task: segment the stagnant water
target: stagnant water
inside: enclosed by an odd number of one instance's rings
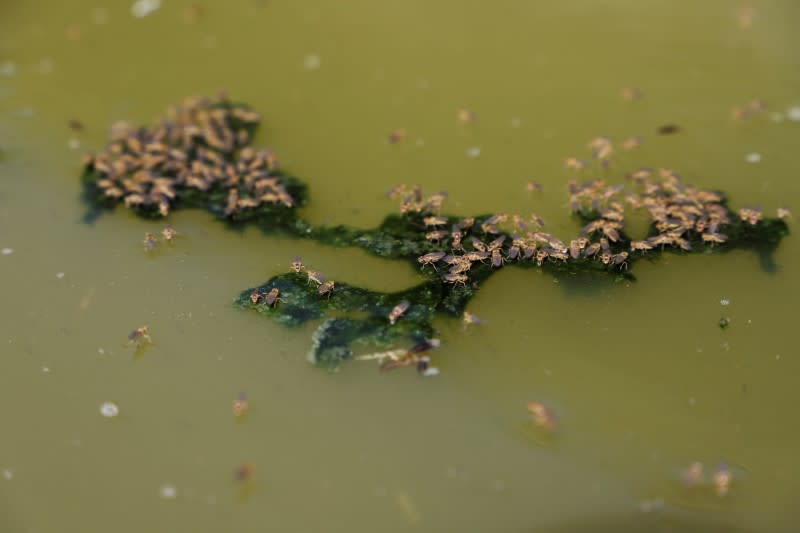
[[[567,239],[579,226],[568,214],[564,157],[586,157],[589,138],[644,136],[642,147],[619,156],[604,175],[611,182],[637,166],[669,166],[698,186],[726,190],[734,207],[757,204],[771,214],[782,205],[800,211],[797,153],[800,125],[787,110],[800,104],[800,11],[794,2],[661,1],[487,2],[250,1],[233,4],[169,1],[144,18],[132,17],[130,3],[75,2],[5,2],[0,9],[0,273],[0,421],[0,530],[6,532],[177,531],[791,531],[797,527],[795,503],[800,495],[796,381],[800,365],[793,332],[800,282],[791,273],[800,256],[797,237],[784,238],[774,257],[778,269],[766,272],[754,253],[665,257],[635,264],[636,283],[558,283],[534,270],[507,269],[493,276],[469,307],[485,324],[465,330],[457,320],[437,319],[443,346],[433,355],[442,375],[423,379],[407,368],[381,374],[372,362],[349,362],[333,373],[310,366],[305,359],[314,325],[291,331],[230,304],[239,291],[286,270],[294,254],[336,279],[381,290],[399,290],[421,279],[407,263],[375,259],[357,251],[227,230],[204,212],[177,212],[169,218],[181,234],[175,245],[148,256],[140,244],[145,232],[161,228],[120,209],[86,226],[78,179],[82,152],[100,148],[114,119],[147,124],[169,104],[191,94],[213,94],[220,88],[264,114],[256,144],[274,148],[284,166],[311,186],[311,202],[302,214],[315,223],[373,226],[397,206],[383,192],[402,181],[449,192],[448,213],[539,213],[552,233]],[[694,461],[730,464],[735,477],[729,495],[682,486],[681,472]],[[542,401],[558,414],[559,428],[550,439],[534,429],[524,405]],[[125,343],[128,332],[147,323],[155,344],[138,357]],[[730,110],[756,98],[767,102],[768,111],[737,122]],[[234,419],[230,404],[244,391],[251,406],[246,420]],[[235,480],[235,470],[251,462],[255,472],[245,484]],[[643,98],[628,102],[619,95],[624,86],[638,87]],[[117,404],[120,415],[106,419],[99,411],[104,401]],[[404,142],[387,144],[386,135],[400,127],[408,131]],[[467,125],[456,120],[458,109],[470,109],[478,118]],[[664,123],[681,126],[675,135],[654,134]],[[526,192],[526,181],[542,182],[543,192]],[[724,332],[716,325],[722,316],[732,318]],[[70,119],[82,122],[83,131],[68,129]]]

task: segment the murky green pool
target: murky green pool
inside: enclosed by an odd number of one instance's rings
[[[383,193],[400,181],[449,192],[449,213],[537,212],[555,235],[573,235],[579,224],[568,216],[564,157],[586,155],[589,138],[644,136],[643,146],[621,157],[606,176],[611,182],[637,166],[670,166],[695,185],[728,191],[733,207],[756,203],[772,214],[781,205],[800,211],[797,153],[800,127],[785,111],[800,104],[800,11],[792,0],[736,4],[725,1],[422,2],[314,1],[166,2],[141,20],[131,15],[131,2],[7,2],[0,7],[0,249],[0,343],[0,472],[0,530],[5,532],[140,531],[492,531],[791,531],[797,528],[800,475],[797,377],[800,365],[794,338],[800,246],[792,235],[776,251],[777,271],[766,272],[753,252],[663,258],[635,264],[636,283],[588,282],[568,285],[533,270],[506,269],[491,278],[469,308],[486,323],[465,331],[458,320],[438,319],[442,347],[434,354],[442,375],[426,379],[406,370],[380,374],[373,363],[350,362],[334,374],[312,367],[305,359],[314,325],[292,331],[232,306],[232,297],[282,271],[296,254],[332,277],[383,291],[404,289],[421,279],[407,263],[378,260],[361,252],[227,230],[204,212],[177,212],[170,219],[182,236],[175,246],[150,257],[142,252],[142,236],[161,227],[120,209],[91,225],[81,224],[80,155],[105,144],[108,124],[121,118],[144,125],[184,95],[214,93],[222,87],[265,117],[256,143],[274,148],[284,166],[311,185],[311,202],[302,214],[316,223],[373,226],[396,206]],[[731,464],[736,477],[728,496],[683,487],[680,472],[694,461]],[[551,440],[534,431],[524,405],[534,399],[552,406],[560,420]],[[123,344],[129,331],[146,323],[156,344],[138,357]],[[738,122],[729,111],[759,97],[770,111]],[[233,418],[230,403],[246,391],[251,409],[245,422]],[[256,468],[250,484],[237,483],[233,472],[246,461]],[[619,97],[622,86],[640,88],[644,98],[631,102]],[[455,116],[462,107],[476,112],[477,121],[462,125]],[[105,401],[119,405],[119,416],[105,419],[99,411]],[[403,143],[387,144],[386,136],[401,127],[408,132]],[[664,123],[682,127],[677,135],[654,135]],[[531,179],[544,184],[541,194],[524,190]],[[716,325],[723,315],[733,320],[724,332]],[[83,122],[83,132],[67,128],[68,120]]]

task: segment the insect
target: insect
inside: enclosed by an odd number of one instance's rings
[[[506,239],[506,235],[501,235],[503,236],[498,237],[489,243],[486,247],[486,252],[493,252],[501,248],[502,244]]]
[[[443,279],[448,283],[458,284],[465,285],[468,280],[469,279],[467,275],[460,274],[454,273],[448,273],[443,276]]]
[[[712,476],[712,479],[717,495],[722,497],[728,494],[731,484],[733,476],[731,471],[726,464],[722,463],[718,467]]]
[[[580,256],[581,249],[577,240],[571,240],[569,246],[569,252],[570,256],[574,259],[578,259]]]
[[[246,393],[240,392],[237,399],[233,401],[232,406],[232,412],[235,417],[240,418],[244,416],[247,412],[249,408]]]
[[[788,208],[778,208],[777,211],[777,217],[783,220],[790,219],[792,218],[792,214]]]
[[[585,162],[581,160],[574,157],[569,157],[564,159],[564,165],[567,169],[574,170],[581,170],[586,166]]]
[[[250,295],[249,297],[252,303],[253,304],[257,304],[259,301],[261,297],[260,293],[256,290],[254,290]]]
[[[681,477],[684,484],[688,487],[692,487],[697,485],[702,482],[703,474],[703,467],[702,463],[695,461],[684,471]]]
[[[474,249],[480,252],[487,252],[487,248],[485,244],[481,241],[475,237],[471,237],[470,240],[471,243],[473,248]]]
[[[717,233],[713,233],[703,233],[701,236],[703,241],[712,245],[725,243],[728,239],[727,235]]]
[[[411,304],[407,300],[403,300],[394,307],[389,314],[388,317],[390,324],[394,325],[399,318],[406,312],[410,305]]]
[[[166,242],[172,242],[177,233],[171,225],[172,224],[166,224],[164,228],[162,229],[161,233]]]
[[[156,243],[154,235],[152,233],[146,232],[144,241],[143,241],[146,252],[152,252],[155,248]]]
[[[553,412],[543,404],[535,401],[532,401],[527,404],[527,408],[533,417],[533,421],[536,426],[549,430],[554,430],[557,425],[557,421]]]
[[[423,222],[425,226],[435,227],[436,226],[446,225],[448,221],[447,217],[439,216],[429,216],[423,218]]]
[[[235,479],[240,482],[244,482],[252,478],[255,469],[253,463],[249,462],[245,462],[240,465],[235,471]]]
[[[480,324],[483,322],[478,317],[466,311],[464,311],[462,318],[462,320],[465,325],[476,324]]]
[[[642,137],[630,137],[622,142],[622,146],[624,150],[631,150],[641,145],[642,141]]]
[[[454,225],[452,230],[450,234],[451,240],[451,248],[454,250],[463,250],[462,239],[464,234]]]
[[[611,260],[614,265],[618,265],[622,269],[627,269],[627,265],[628,253],[624,251],[613,255],[611,258]]]
[[[264,297],[264,301],[268,307],[272,307],[277,304],[277,302],[283,300],[279,297],[280,291],[278,287],[273,287]]]
[[[299,256],[295,256],[292,261],[291,265],[291,269],[296,273],[299,273],[303,270],[304,266],[300,257]]]
[[[128,336],[128,342],[140,346],[146,343],[150,343],[153,341],[149,335],[149,330],[147,325],[136,328]]]
[[[505,261],[500,249],[493,249],[491,253],[491,263],[492,267],[497,268],[502,267]]]
[[[528,181],[526,184],[526,190],[529,192],[540,192],[543,190],[543,186],[538,182],[534,181]]]
[[[320,272],[311,270],[307,270],[308,283],[314,282],[319,285],[324,282],[324,276]]]
[[[506,257],[511,260],[515,260],[519,258],[521,249],[520,248],[520,247],[516,245],[512,245],[509,249],[508,248],[507,255]]]
[[[438,230],[436,231],[427,232],[425,235],[426,240],[433,241],[439,241],[445,238],[450,234],[445,230]]]
[[[328,281],[323,281],[318,287],[318,292],[320,296],[327,295],[329,299],[334,289],[335,283],[332,279]]]
[[[640,240],[635,241],[630,241],[630,247],[631,251],[640,251],[645,252],[648,250],[652,250],[653,246],[646,241]]]
[[[435,263],[443,258],[447,254],[444,252],[432,252],[418,257],[418,261],[422,266],[423,269],[425,265],[429,264],[434,267],[435,271],[436,269]]]
[[[489,253],[484,251],[480,251],[476,252],[467,252],[463,257],[470,261],[474,262],[475,261],[479,261],[483,262],[485,259],[489,258]]]

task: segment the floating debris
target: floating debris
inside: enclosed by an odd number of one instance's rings
[[[80,121],[76,119],[71,119],[67,121],[67,125],[70,130],[77,132],[81,132],[85,131],[85,127],[83,123]]]
[[[136,0],[131,7],[131,13],[134,18],[143,18],[151,14],[160,8],[161,2],[160,0]]]
[[[387,136],[387,142],[390,144],[396,144],[405,140],[406,136],[406,130],[402,128],[394,130]]]
[[[477,117],[475,113],[467,109],[460,109],[457,113],[457,120],[463,124],[471,123],[475,121]]]
[[[657,134],[662,135],[668,135],[675,134],[681,131],[681,127],[677,125],[673,124],[666,124],[661,126],[656,130]]]
[[[627,101],[633,101],[641,99],[643,95],[641,91],[635,88],[631,87],[624,87],[621,91],[622,98]]]
[[[104,402],[100,407],[100,412],[102,416],[110,418],[118,416],[119,412],[119,408],[115,403],[111,402]]]
[[[749,29],[752,25],[757,13],[755,9],[749,5],[745,7],[741,7],[737,12],[737,19],[740,29]]]

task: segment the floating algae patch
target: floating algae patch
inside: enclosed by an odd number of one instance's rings
[[[759,209],[729,210],[724,193],[699,189],[687,184],[671,169],[640,169],[625,176],[629,185],[610,185],[601,179],[588,179],[583,164],[571,157],[567,164],[576,177],[568,183],[570,210],[582,227],[575,237],[566,241],[543,231],[544,222],[536,215],[488,214],[466,217],[441,214],[446,192],[424,196],[419,186],[397,186],[389,195],[400,202],[400,213],[389,214],[377,228],[359,229],[346,226],[315,226],[299,217],[296,209],[308,201],[307,185],[281,170],[273,152],[252,147],[250,142],[261,118],[253,109],[222,98],[190,98],[171,108],[153,126],[136,128],[124,123],[113,124],[109,145],[101,152],[84,157],[84,196],[91,207],[87,221],[121,203],[144,218],[166,217],[173,209],[203,208],[233,227],[255,226],[267,234],[278,233],[341,247],[358,247],[377,257],[407,260],[420,268],[425,281],[405,291],[385,293],[334,281],[303,267],[298,258],[292,272],[276,275],[262,285],[242,291],[234,302],[240,307],[254,310],[290,327],[325,318],[314,333],[310,357],[317,364],[332,365],[351,357],[354,343],[388,346],[404,339],[419,347],[436,345],[425,341],[436,335],[431,323],[435,312],[457,317],[491,274],[508,265],[542,269],[555,276],[611,274],[616,280],[633,279],[634,263],[644,258],[652,260],[667,251],[679,254],[723,252],[740,247],[758,252],[764,270],[775,270],[772,254],[788,231],[786,209],[779,209],[777,218],[765,218]],[[625,232],[625,212],[643,212],[649,219],[648,233],[639,240]],[[593,155],[605,168],[614,152],[612,140],[599,138],[592,140]]]

